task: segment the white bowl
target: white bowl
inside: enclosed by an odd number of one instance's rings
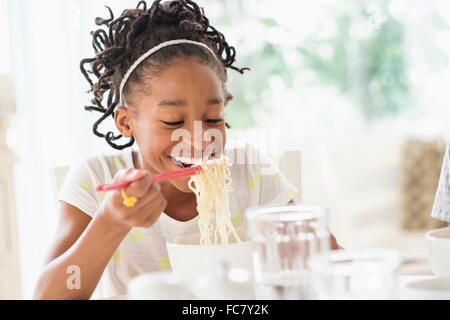
[[[252,252],[251,242],[247,240],[245,229],[236,229],[237,233],[242,241],[237,243],[232,243],[225,245],[199,245],[200,234],[193,234],[178,238],[166,243],[171,267],[174,273],[180,276],[187,286],[191,288],[195,286],[195,282],[201,274],[210,271],[213,266],[223,262],[226,262],[230,268],[244,268],[251,272],[253,271]]]
[[[440,277],[450,277],[450,227],[432,230],[426,233],[425,237],[427,241],[428,245],[428,251],[431,264],[434,274]]]

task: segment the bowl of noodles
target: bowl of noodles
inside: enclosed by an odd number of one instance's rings
[[[199,214],[199,233],[190,234],[168,241],[166,245],[172,270],[183,280],[188,287],[193,288],[199,276],[210,271],[218,265],[225,264],[230,268],[238,268],[252,271],[252,244],[247,238],[246,229],[242,226],[235,229],[231,220],[228,194],[232,190],[230,172],[230,163],[227,157],[223,155],[220,158],[197,163],[195,165],[201,165],[202,169],[190,178],[188,185],[195,195],[197,202],[197,210]]]
[[[236,231],[241,241],[237,242],[235,238],[230,235],[228,244],[210,244],[208,245],[200,244],[200,233],[191,234],[168,241],[166,244],[171,267],[173,272],[177,274],[184,282],[188,287],[192,287],[199,276],[210,271],[213,267],[222,263],[226,263],[231,268],[242,268],[252,272],[253,268],[251,243],[247,238],[246,233],[244,228],[237,228]]]

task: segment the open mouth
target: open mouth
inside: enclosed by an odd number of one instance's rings
[[[200,162],[200,160],[196,159],[189,158],[183,157],[177,157],[169,156],[170,159],[175,166],[182,168],[187,168],[192,166],[196,163]],[[209,160],[213,158],[213,154],[210,154],[207,160]]]
[[[192,166],[192,164],[190,163],[183,162],[171,156],[170,157],[170,158],[173,164],[177,166],[178,167],[182,168],[186,168]]]

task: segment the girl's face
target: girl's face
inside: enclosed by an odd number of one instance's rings
[[[193,58],[176,60],[151,79],[148,84],[149,93],[132,96],[133,105],[127,109],[123,108],[118,108],[115,115],[116,123],[123,135],[127,137],[134,136],[141,152],[143,168],[149,170],[152,174],[176,170],[190,165],[196,161],[220,155],[223,151],[226,139],[224,115],[224,95],[222,82],[213,68],[199,62]],[[190,177],[171,179],[170,183],[183,192],[191,192],[187,185]],[[205,135],[214,137],[209,139]]]

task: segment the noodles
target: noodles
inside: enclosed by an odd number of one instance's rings
[[[238,243],[241,241],[235,230],[231,220],[228,192],[232,191],[230,172],[230,167],[227,156],[222,155],[220,158],[201,163],[202,169],[199,173],[191,177],[188,184],[189,188],[195,193],[197,201],[197,210],[199,214],[200,242],[201,245],[208,245],[217,244],[219,236],[222,244],[228,244],[230,234],[233,234]],[[213,209],[215,209],[215,219],[216,225],[215,230],[212,221],[214,216]]]

